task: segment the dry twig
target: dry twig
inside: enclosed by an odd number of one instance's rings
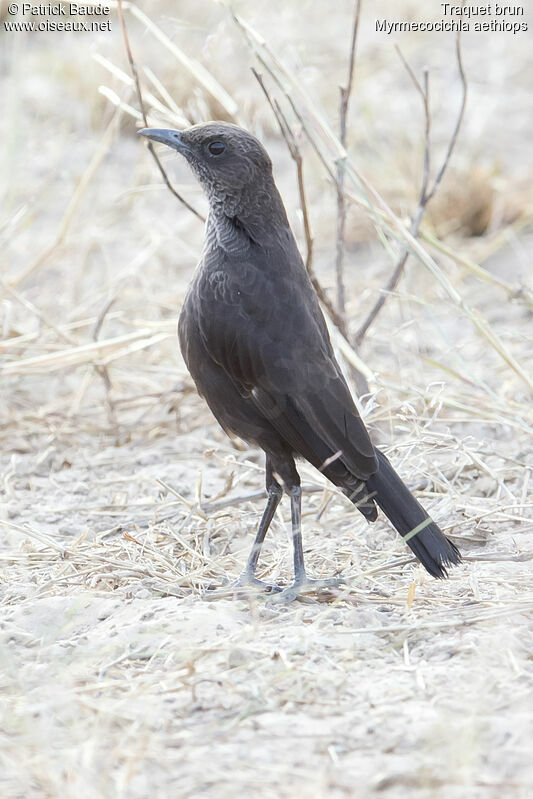
[[[410,232],[413,237],[417,237],[422,219],[428,204],[435,194],[445,173],[455,146],[464,115],[467,95],[467,83],[462,62],[460,36],[458,32],[456,40],[456,55],[462,87],[462,96],[459,111],[443,162],[430,189],[429,184],[431,153],[430,131],[431,127],[431,113],[429,101],[429,77],[427,69],[424,70],[424,78],[422,86],[398,47],[396,49],[401,60],[422,99],[424,114],[424,146],[422,183],[417,208],[411,220]],[[359,347],[371,325],[383,307],[390,293],[394,291],[400,279],[409,256],[409,246],[405,245],[390,278],[374,306],[357,332],[354,343]]]
[[[346,213],[346,200],[344,188],[344,159],[339,158],[337,166],[337,227],[336,250],[336,267],[337,306],[340,317],[345,320],[345,292],[343,270],[345,235]],[[339,139],[343,147],[346,147],[347,123],[347,117],[353,82],[356,46],[362,0],[356,0],[348,66],[348,73],[346,86],[340,86],[340,109],[339,113],[340,123]]]
[[[132,54],[122,7],[122,0],[118,0],[117,9],[123,35],[125,47],[129,64],[134,80],[139,106],[143,119],[144,127],[149,127],[140,84],[137,67]],[[157,165],[164,182],[172,194],[192,213],[203,222],[205,219],[173,186],[151,142],[147,140],[147,146],[153,158]]]

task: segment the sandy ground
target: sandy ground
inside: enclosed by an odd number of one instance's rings
[[[483,277],[435,248],[431,250],[462,299],[455,305],[421,264],[414,261],[359,352],[373,373],[363,410],[401,473],[466,557],[445,583],[427,577],[383,518],[371,528],[317,473],[303,465],[305,549],[310,571],[319,576],[345,575],[346,588],[284,605],[268,597],[235,598],[229,589],[245,560],[262,509],[262,454],[225,438],[198,397],[178,353],[175,332],[177,310],[201,247],[202,226],[168,195],[127,114],[118,119],[97,86],[105,84],[134,106],[132,90],[91,56],[103,56],[127,72],[118,22],[113,15],[112,33],[27,36],[1,33],[2,145],[0,407],[0,604],[0,794],[7,799],[51,797],[227,797],[247,793],[263,797],[528,797],[532,794],[533,506],[532,411],[527,376],[532,373],[531,258],[531,35],[464,37],[464,59],[469,81],[469,108],[454,163],[428,218],[427,230],[488,273]],[[401,215],[412,210],[420,173],[421,123],[419,101],[392,48],[397,40],[415,70],[429,64],[433,89],[435,158],[437,164],[453,122],[459,90],[451,38],[414,35],[381,39],[372,32],[374,15],[398,18],[398,4],[380,2],[363,17],[357,78],[350,124],[351,146],[370,180]],[[164,2],[144,7],[175,43],[208,67],[237,103],[239,119],[265,138],[296,234],[303,239],[292,165],[248,68],[253,61],[239,33],[222,7],[206,0],[177,10]],[[337,84],[343,80],[351,4],[324,17],[313,2],[274,4],[271,12],[248,0],[236,9],[264,35],[336,127]],[[350,328],[355,331],[392,269],[372,224],[355,204],[350,208],[346,259]],[[138,22],[128,20],[136,59],[149,67],[193,120],[218,116],[223,112]],[[317,270],[328,290],[333,286],[335,197],[319,166],[303,143]],[[269,580],[290,580],[289,511],[284,501],[265,546],[260,569]],[[200,192],[183,166],[165,154],[169,175],[199,209],[206,209]],[[504,349],[507,360],[476,328],[466,307],[482,315]],[[420,18],[424,3],[405,2],[407,18]]]

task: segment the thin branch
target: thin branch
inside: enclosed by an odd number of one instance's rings
[[[337,227],[336,250],[336,266],[337,306],[339,314],[344,320],[345,316],[345,291],[343,270],[345,235],[346,213],[346,201],[344,189],[344,174],[345,168],[344,159],[339,159],[337,165]],[[362,0],[356,0],[349,58],[347,82],[345,87],[340,86],[340,109],[339,113],[340,125],[340,141],[343,147],[346,147],[347,122],[348,109],[352,90],[354,73],[356,45]]]
[[[430,139],[431,125],[431,114],[429,100],[429,77],[427,69],[424,70],[424,81],[421,85],[398,47],[397,52],[415,87],[420,94],[423,102],[425,124],[424,135],[423,175],[417,208],[411,220],[409,231],[413,238],[417,237],[422,219],[428,204],[435,194],[442,180],[450,161],[464,116],[467,94],[467,84],[462,61],[460,38],[459,32],[456,39],[456,52],[458,67],[462,85],[462,94],[460,106],[453,132],[444,159],[430,189],[429,184],[431,153],[431,143]],[[360,346],[368,330],[381,310],[389,296],[395,289],[404,270],[409,254],[409,249],[407,244],[402,250],[393,272],[379,298],[356,334],[355,341],[356,346]]]
[[[459,32],[456,38],[456,55],[459,72],[462,85],[462,96],[460,109],[452,136],[450,140],[447,152],[443,162],[435,180],[432,188],[427,197],[426,203],[433,197],[444,175],[456,145],[457,140],[464,116],[465,106],[466,108],[467,92],[468,86],[463,65],[460,38]]]
[[[283,94],[300,125],[314,151],[331,180],[335,185],[337,179],[335,174],[327,160],[324,156],[293,98],[279,77],[265,59],[261,55],[260,53],[256,53],[256,57],[261,65],[268,73]]]
[[[137,67],[133,57],[130,45],[122,7],[122,0],[118,0],[117,10],[123,35],[126,52],[132,75],[134,80],[139,106],[143,119],[144,127],[149,127],[141,90]],[[158,167],[163,180],[170,191],[183,205],[201,221],[205,222],[205,217],[201,214],[173,187],[163,166],[151,142],[147,140],[147,146],[152,156]]]
[[[100,311],[96,319],[92,332],[92,340],[96,342],[98,340],[103,323],[109,311],[114,303],[116,302],[117,296],[115,295],[108,299],[108,300]]]
[[[358,349],[361,345],[367,332],[382,308],[389,295],[394,289],[399,281],[409,255],[408,249],[404,248],[400,257],[390,278],[372,309],[363,323],[358,330],[355,337],[355,345]]]

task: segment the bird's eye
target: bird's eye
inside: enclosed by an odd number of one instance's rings
[[[208,149],[212,155],[217,156],[223,153],[225,149],[225,144],[220,141],[214,141],[209,144]]]

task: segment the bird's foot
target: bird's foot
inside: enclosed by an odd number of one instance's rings
[[[275,584],[269,584],[259,579],[249,571],[244,570],[232,586],[236,593],[245,593],[250,591],[259,592],[276,593],[282,591],[282,587]]]
[[[275,601],[280,602],[291,602],[302,595],[310,593],[318,592],[322,589],[326,589],[338,587],[346,582],[343,577],[322,579],[313,579],[306,576],[302,578],[296,579],[292,585],[282,590],[276,594]]]

